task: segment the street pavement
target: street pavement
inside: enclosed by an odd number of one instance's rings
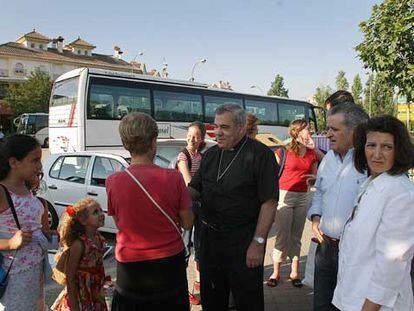
[[[287,263],[282,265],[281,281],[276,288],[271,288],[264,284],[265,311],[308,311],[312,310],[312,306],[313,294],[312,289],[304,286],[301,288],[294,288],[288,280],[291,266]],[[306,221],[306,223],[302,238],[302,245],[300,263],[300,267],[301,277],[304,277],[305,263],[311,237],[311,229],[310,222]],[[271,255],[275,239],[273,227],[267,241],[266,255],[264,265],[264,283],[271,274],[273,268]],[[50,307],[63,287],[57,284],[53,284],[46,287],[46,302]],[[116,262],[112,251],[104,261],[106,274],[111,276],[115,281],[116,273]],[[194,264],[191,258],[188,271],[188,282],[191,292],[195,279]],[[115,236],[112,234],[103,234],[109,244],[113,245]],[[201,306],[191,306],[192,311],[202,310]],[[197,291],[195,294],[199,294]]]
[[[265,311],[308,311],[312,310],[313,290],[305,286],[301,288],[294,288],[288,280],[290,269],[290,263],[282,264],[282,269],[281,280],[276,288],[271,288],[264,284],[264,289],[265,307]],[[302,279],[304,277],[305,267],[310,241],[312,235],[310,222],[306,220],[305,228],[302,237],[302,244],[300,262],[300,271]],[[264,283],[271,274],[273,269],[272,258],[272,251],[275,240],[274,228],[272,226],[267,243],[264,265]],[[63,287],[55,283],[46,286],[46,305],[51,306]],[[113,252],[105,258],[104,263],[106,274],[111,276],[114,281],[116,278],[116,263]],[[192,286],[195,280],[194,263],[190,258],[188,273],[188,278],[189,290],[192,291]],[[104,235],[109,245],[114,245],[115,241],[115,235],[105,233]],[[49,154],[49,149],[43,149],[42,156],[44,160]],[[191,306],[192,311],[202,310],[201,306]],[[200,293],[195,292],[196,296]]]

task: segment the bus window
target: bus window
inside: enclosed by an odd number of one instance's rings
[[[290,104],[283,104],[279,103],[278,105],[279,117],[279,125],[284,126],[289,126],[290,122],[294,120],[300,119],[304,119],[306,117],[305,114],[305,107],[300,105]]]
[[[151,108],[149,90],[144,89],[107,85],[91,84],[88,102],[88,119],[97,119],[118,120],[127,114],[134,111],[147,113],[150,114]]]
[[[192,94],[184,93],[173,92],[159,91],[154,91],[154,115],[156,120],[165,121],[190,122],[196,120],[202,120],[202,109],[201,96]]]
[[[240,99],[231,98],[225,97],[205,96],[205,122],[213,123],[214,122],[215,110],[221,105],[225,103],[233,103],[237,104],[242,107],[242,100]]]
[[[248,112],[253,114],[260,120],[260,124],[265,125],[277,125],[278,121],[277,112],[277,103],[273,102],[258,101],[252,100],[246,100],[245,102],[246,108],[246,112]]]
[[[51,106],[58,106],[65,105],[76,104],[77,100],[79,77],[74,78],[55,83],[52,91],[52,95]]]

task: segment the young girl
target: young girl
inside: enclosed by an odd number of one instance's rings
[[[67,214],[60,229],[61,239],[61,243],[65,248],[69,248],[69,257],[66,266],[66,286],[52,306],[52,310],[67,311],[77,311],[81,310],[86,311],[98,311],[107,310],[104,292],[105,276],[103,264],[103,256],[104,238],[99,234],[97,230],[104,225],[104,215],[99,204],[94,199],[86,198],[79,201],[73,206],[68,206],[66,210]]]
[[[11,263],[11,259],[15,257],[11,268],[5,293],[0,300],[0,310],[45,310],[44,278],[43,265],[44,253],[39,243],[39,237],[48,230],[47,214],[42,203],[34,196],[26,186],[26,181],[35,180],[42,169],[41,158],[42,152],[38,143],[34,138],[24,135],[14,135],[3,140],[0,144],[0,183],[8,189],[0,188],[0,250],[4,259],[2,268],[7,271]],[[5,190],[9,193],[13,202],[21,228],[21,230],[18,229],[8,202]]]

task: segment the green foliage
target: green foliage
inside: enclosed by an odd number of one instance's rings
[[[272,96],[277,96],[284,97],[288,98],[288,88],[287,90],[284,86],[284,80],[282,76],[278,74],[275,77],[274,81],[271,83],[271,87],[268,92],[267,95]]]
[[[377,74],[378,75],[370,75],[366,83],[364,93],[365,97],[363,102],[363,106],[366,111],[372,116],[376,116],[386,114],[394,115],[394,108],[393,91],[391,87],[387,84],[382,76]]]
[[[332,88],[328,85],[326,86],[321,86],[317,87],[316,92],[314,96],[314,99],[317,104],[317,106],[326,109],[326,105],[325,101],[333,92]],[[318,114],[316,115],[318,127],[320,131],[325,129],[326,127],[326,117],[321,109],[317,109],[314,111]]]
[[[345,75],[346,73],[342,70],[340,70],[336,78],[336,86],[337,90],[348,90],[349,86],[349,84],[347,80]]]
[[[16,116],[23,113],[36,112],[48,112],[49,100],[52,87],[52,80],[48,73],[37,71],[31,73],[27,81],[22,82],[9,85],[6,92],[5,101],[9,103],[13,110]]]
[[[354,78],[353,83],[351,89],[352,94],[354,98],[355,103],[362,105],[362,101],[363,87],[359,74],[357,74]]]
[[[407,95],[408,102],[414,99],[414,0],[385,0],[382,4],[373,6],[371,17],[366,21],[360,23],[360,28],[364,35],[364,41],[356,47],[359,57],[363,62],[366,68],[370,68],[373,71],[379,73],[385,82],[393,87],[398,87],[400,93]]]
[[[314,96],[314,99],[319,107],[326,109],[326,104],[325,102],[326,100],[333,92],[332,88],[328,85],[326,86],[321,86],[317,87],[316,92]]]

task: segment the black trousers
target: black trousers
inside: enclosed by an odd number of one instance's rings
[[[117,263],[117,281],[116,288],[112,302],[112,311],[148,311],[169,310],[186,311],[190,310],[189,304],[184,251],[176,255],[169,257],[160,259],[143,261],[141,262]]]
[[[338,265],[338,246],[326,241],[324,241],[317,246],[315,257],[314,291],[313,310],[316,311],[334,311],[338,310],[332,303],[332,300],[337,281]]]
[[[255,268],[248,268],[246,265],[246,253],[254,234],[255,226],[246,226],[242,228],[238,228],[229,232],[216,232],[202,224],[200,232],[200,266],[201,298],[203,311],[221,311],[228,310],[229,296],[230,290],[234,297],[236,308],[239,311],[260,311],[264,310],[263,282],[263,266]]]

